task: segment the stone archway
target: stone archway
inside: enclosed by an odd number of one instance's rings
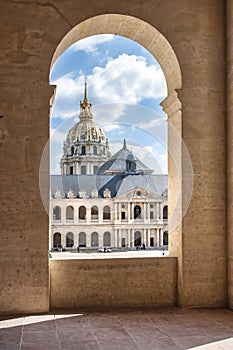
[[[63,38],[58,45],[53,56],[50,69],[52,70],[54,64],[58,58],[66,49],[79,40],[91,36],[101,34],[113,34],[125,37],[135,41],[140,44],[152,54],[161,66],[166,79],[168,96],[161,103],[162,108],[168,117],[169,167],[169,212],[169,232],[174,231],[170,237],[170,254],[178,257],[182,262],[182,257],[179,247],[182,243],[182,231],[180,225],[184,213],[182,206],[182,147],[181,130],[182,120],[181,103],[176,92],[182,88],[182,78],[180,66],[175,52],[167,39],[156,28],[144,21],[138,18],[126,15],[116,14],[104,14],[89,18],[78,24],[69,31]],[[174,133],[174,129],[177,137],[171,137]]]
[[[172,255],[177,256],[179,250],[177,248],[177,241],[181,242],[181,233],[179,225],[184,214],[182,206],[182,196],[181,192],[182,184],[182,151],[181,128],[182,113],[181,112],[181,103],[176,92],[182,88],[182,78],[180,66],[174,50],[167,39],[154,27],[148,23],[138,18],[132,16],[119,14],[103,14],[101,15],[89,18],[78,24],[69,31],[60,42],[57,47],[52,58],[50,70],[52,70],[54,64],[58,58],[66,49],[79,40],[91,36],[101,34],[113,34],[125,37],[135,41],[140,44],[152,54],[161,66],[166,79],[168,95],[161,103],[162,108],[168,117],[168,121],[169,179],[173,179],[169,183],[169,228],[169,232],[174,231],[170,241],[170,248]],[[186,199],[189,203],[190,198]]]

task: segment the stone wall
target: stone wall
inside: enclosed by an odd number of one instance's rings
[[[151,51],[161,64],[167,79],[169,93],[176,89],[182,105],[182,113],[175,114],[180,118],[173,121],[184,140],[191,156],[194,172],[194,189],[190,207],[178,230],[174,234],[171,254],[178,257],[178,289],[179,305],[190,307],[218,307],[227,305],[227,290],[226,199],[226,143],[225,48],[226,33],[228,41],[228,148],[232,147],[232,24],[232,0],[143,0],[107,0],[82,2],[74,0],[60,1],[50,0],[30,1],[2,0],[0,4],[0,94],[1,98],[0,123],[0,185],[1,199],[0,203],[1,217],[0,244],[0,312],[41,312],[49,309],[48,229],[48,217],[41,202],[39,186],[39,167],[42,153],[49,134],[49,100],[54,90],[49,84],[49,72],[54,52],[63,38],[76,26],[82,23],[73,33],[74,37],[68,36],[69,41],[95,33],[108,32],[124,35],[139,42]],[[233,306],[232,287],[232,200],[231,149],[228,153],[228,216],[229,230],[228,249],[230,261],[228,268],[230,306]],[[182,201],[185,194],[187,174],[181,159],[182,180]],[[91,21],[88,26],[85,21],[99,15],[107,15],[93,26]],[[112,21],[110,14],[126,15],[125,20],[116,22]],[[174,70],[174,56],[178,61],[182,77],[182,88],[178,70]],[[226,6],[228,3],[228,34],[225,26]],[[44,173],[47,190],[49,181],[47,164]],[[137,22],[131,19],[136,17],[146,24],[139,29]],[[157,29],[157,35],[148,32],[148,26]],[[100,270],[93,271],[93,285]]]
[[[176,285],[177,279],[176,270],[177,259],[164,257],[162,258],[130,258],[104,259],[50,260],[51,308],[99,307],[117,307],[158,306],[170,306],[176,304]]]
[[[227,181],[228,203],[227,201],[228,209],[228,242],[227,240],[228,246],[228,304],[231,309],[233,309],[233,2],[229,0],[227,3],[227,62],[227,70],[226,74],[227,78],[227,142],[227,157],[228,161],[227,172]]]

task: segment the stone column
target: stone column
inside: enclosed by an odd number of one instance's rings
[[[151,238],[150,233],[150,227],[148,230],[148,247],[150,247],[150,236]]]
[[[146,220],[147,218],[147,214],[146,216],[147,212],[147,209],[146,211],[147,207],[145,201],[143,204],[143,214],[142,219]]]
[[[160,232],[159,237],[160,235],[160,246],[163,246],[163,230],[161,229],[158,231]]]
[[[127,216],[127,220],[129,223],[130,219],[130,203],[128,203],[128,205],[127,210],[128,208]]]
[[[159,230],[157,227],[156,232],[156,242],[155,242],[157,247],[158,247],[160,243]]]
[[[226,9],[227,23],[227,64],[227,70],[226,74],[227,78],[227,140],[227,176],[228,204],[227,202],[228,213],[227,217],[228,223],[228,304],[229,308],[233,309],[233,4],[232,0],[228,0]]]

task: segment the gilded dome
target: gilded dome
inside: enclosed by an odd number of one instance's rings
[[[66,140],[67,144],[78,142],[91,142],[106,143],[107,141],[106,137],[101,127],[93,121],[92,108],[92,103],[88,100],[87,95],[87,83],[85,82],[84,100],[80,102],[80,109],[79,122],[74,125],[69,131]]]
[[[83,119],[84,120],[81,120],[72,127],[69,131],[66,139],[67,143],[91,141],[92,142],[97,142],[106,143],[106,137],[101,127],[99,127],[96,123],[91,120],[87,120]]]

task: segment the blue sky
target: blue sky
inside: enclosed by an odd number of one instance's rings
[[[56,62],[51,72],[50,83],[57,86],[56,95],[51,114],[51,174],[60,174],[59,163],[62,152],[63,142],[69,129],[78,121],[79,109],[79,103],[83,98],[85,76],[88,83],[88,96],[93,104],[94,121],[102,126],[109,140],[111,153],[114,154],[122,145],[124,137],[126,138],[128,146],[145,164],[154,169],[154,173],[167,173],[167,128],[166,117],[159,104],[167,95],[166,81],[160,66],[150,53],[134,41],[119,36],[109,35],[99,35],[83,39],[73,45],[62,54]]]

